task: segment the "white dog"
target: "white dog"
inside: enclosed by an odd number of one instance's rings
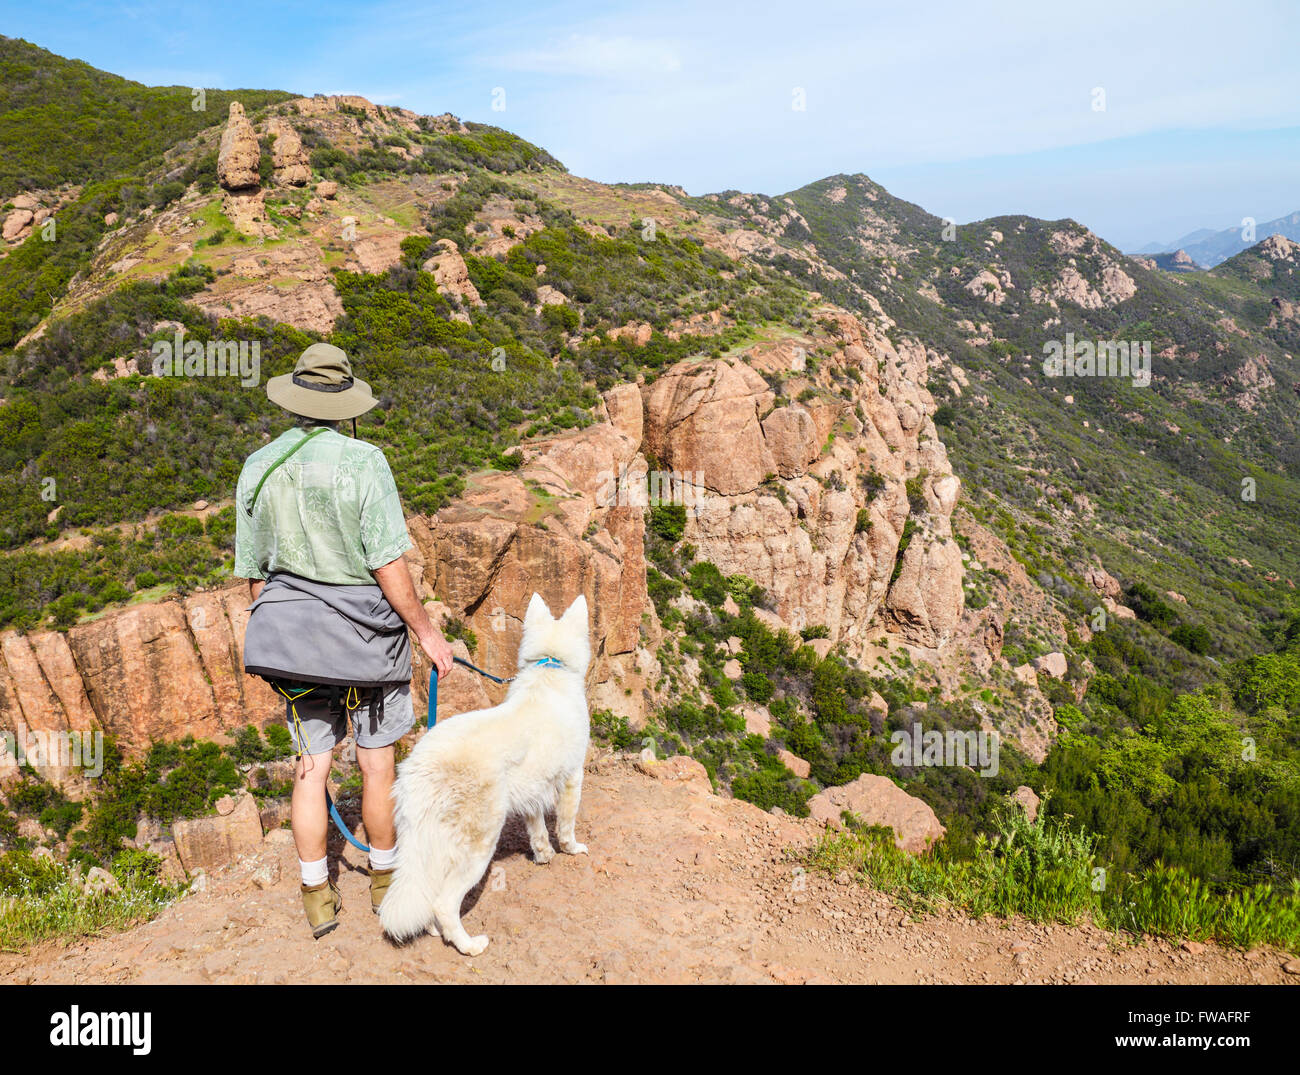
[[[533,593],[525,615],[516,676],[500,706],[455,716],[427,731],[400,767],[394,791],[398,854],[394,877],[379,910],[384,931],[398,941],[436,928],[443,938],[465,955],[479,955],[489,943],[487,935],[469,936],[459,919],[463,899],[489,867],[507,816],[517,812],[525,816],[535,862],[548,863],[555,855],[547,830],[546,810],[555,807],[560,850],[571,855],[588,851],[574,836],[590,727],[583,681],[591,658],[586,600],[580,595],[557,621],[539,594]]]

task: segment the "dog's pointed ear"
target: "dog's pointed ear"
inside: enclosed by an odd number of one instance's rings
[[[554,619],[548,606],[540,594],[534,592],[527,607],[524,620],[525,627],[544,618],[548,621]]]
[[[586,623],[588,616],[588,608],[585,595],[579,595],[572,603],[561,618],[562,622],[572,622],[576,620],[580,620]]]

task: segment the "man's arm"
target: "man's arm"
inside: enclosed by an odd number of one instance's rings
[[[248,579],[251,600],[255,602],[263,589],[266,580],[262,579]]]
[[[451,648],[431,621],[426,610],[419,600],[404,555],[372,572],[384,595],[416,637],[422,649],[438,670],[439,679],[444,678],[453,668]]]

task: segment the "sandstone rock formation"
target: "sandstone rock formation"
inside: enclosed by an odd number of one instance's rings
[[[3,240],[10,242],[16,242],[27,236],[30,232],[35,215],[33,211],[25,208],[15,208],[5,217],[2,228]]]
[[[795,630],[814,623],[827,626],[831,643],[848,640],[850,656],[859,651],[883,606],[886,626],[917,646],[940,647],[952,639],[963,606],[961,553],[951,536],[950,517],[961,489],[929,417],[935,406],[926,388],[927,359],[921,348],[896,348],[881,332],[838,310],[827,308],[818,316],[835,326],[830,340],[787,340],[757,345],[744,357],[676,363],[645,389],[645,451],[664,464],[690,497],[685,539],[726,574],[744,574],[766,589],[778,619]],[[802,356],[829,342],[833,351],[813,376],[802,375]],[[902,534],[910,516],[914,529],[900,573],[891,586]],[[913,511],[905,486],[909,478],[921,483],[925,508]],[[764,377],[793,371],[779,399]],[[873,492],[865,479],[873,472],[880,488]]]
[[[267,124],[267,133],[275,139],[272,148],[272,160],[277,184],[284,186],[303,187],[312,178],[309,158],[298,133],[287,121],[279,117],[272,117]]]
[[[1060,652],[1052,652],[1034,659],[1032,663],[1035,671],[1059,679],[1064,678],[1067,672],[1067,660],[1064,654]]]
[[[925,852],[941,839],[946,831],[929,805],[905,792],[886,776],[863,774],[849,784],[828,788],[809,799],[810,816],[837,828],[843,827],[841,814],[846,810],[868,825],[886,826],[894,830],[896,847],[913,854]]]
[[[1029,787],[1025,785],[1017,786],[1010,798],[1023,809],[1029,821],[1034,822],[1037,817],[1041,801],[1039,796]]]
[[[230,103],[228,120],[220,142],[217,165],[218,182],[224,191],[243,191],[257,188],[260,184],[260,148],[256,134],[241,104],[236,101]]]
[[[201,308],[220,317],[253,317],[260,316],[327,334],[344,311],[319,249],[315,244],[296,244],[262,250],[236,259],[232,264],[233,274],[207,288],[191,300]],[[272,279],[282,282],[272,286]]]
[[[178,855],[186,872],[192,874],[199,870],[210,870],[233,863],[261,850],[263,831],[255,797],[243,793],[225,816],[221,814],[174,822],[172,833]]]
[[[439,291],[477,306],[485,305],[470,278],[468,269],[455,242],[448,239],[439,239],[435,245],[437,252],[422,264],[422,270],[433,274]]]

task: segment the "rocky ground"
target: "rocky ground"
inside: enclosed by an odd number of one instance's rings
[[[647,776],[625,755],[594,757],[589,763],[579,835],[591,848],[589,857],[558,856],[546,867],[531,863],[522,829],[508,827],[489,876],[467,899],[466,928],[488,933],[492,944],[480,958],[466,959],[432,936],[398,948],[383,938],[369,908],[364,858],[349,848],[337,864],[345,905],[339,929],[316,943],[300,918],[294,852],[284,829],[269,834],[260,854],[212,876],[160,917],[130,932],[0,956],[0,983],[594,982],[615,983],[1057,983],[1236,984],[1300,982],[1282,969],[1288,957],[1270,948],[1244,953],[1208,945],[1190,951],[1162,941],[1134,943],[1088,926],[1060,927],[939,915],[912,920],[880,892],[817,874],[802,875],[788,852],[816,839],[817,823],[774,817],[746,803],[714,796],[689,767],[662,762]]]

